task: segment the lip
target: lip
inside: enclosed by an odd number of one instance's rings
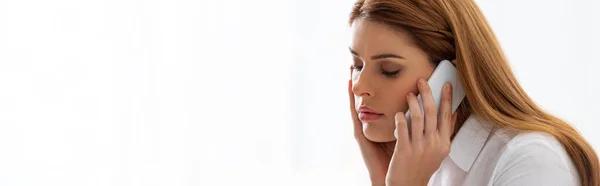
[[[376,114],[383,115],[383,114],[376,111],[366,106],[361,106],[358,111],[361,113],[365,113]]]
[[[363,121],[372,121],[377,120],[383,117],[383,114],[376,111],[366,106],[361,106],[358,111],[359,111],[358,116],[359,114],[359,119]]]

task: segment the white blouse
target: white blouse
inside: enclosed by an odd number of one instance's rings
[[[457,133],[451,145],[451,152],[443,161],[440,167],[432,176],[429,181],[428,186],[456,186],[460,185],[469,186],[554,186],[577,186],[581,185],[576,168],[561,143],[549,134],[540,132],[526,132],[520,133],[505,129],[499,129],[475,115],[471,114]]]

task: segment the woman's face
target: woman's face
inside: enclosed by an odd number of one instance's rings
[[[395,127],[394,115],[398,112],[406,112],[408,108],[406,96],[410,91],[418,95],[417,81],[419,77],[427,80],[435,68],[435,64],[429,63],[427,54],[416,46],[411,37],[406,33],[383,24],[360,18],[354,21],[352,25],[352,39],[350,49],[353,58],[352,83],[357,112],[363,125],[363,132],[369,140],[377,142],[389,142],[395,140],[393,132]],[[372,109],[368,112],[364,107]],[[374,112],[377,114],[368,114]]]

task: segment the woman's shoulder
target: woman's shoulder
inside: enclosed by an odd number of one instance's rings
[[[543,178],[554,183],[569,183],[569,185],[578,183],[579,177],[573,162],[561,142],[549,133],[536,131],[516,132],[517,131],[499,129],[493,136],[498,140],[502,140],[505,145],[499,153],[499,158],[495,168],[497,173],[496,178],[501,181],[514,178],[519,175],[523,176],[527,175],[533,178],[539,177],[541,179]]]
[[[488,122],[482,122],[483,124],[491,127],[489,138],[487,143],[495,143],[498,148],[500,154],[507,155],[527,155],[531,156],[536,155],[543,155],[542,159],[552,157],[558,160],[563,160],[569,156],[566,150],[560,141],[552,135],[548,133],[539,131],[519,131],[495,126],[497,125],[492,125]]]
[[[562,143],[553,136],[545,132],[535,131],[524,131],[520,132],[500,129],[494,135],[506,142],[502,152],[504,156],[534,157],[539,161],[545,160],[550,161],[558,161],[565,166],[571,161],[568,154]]]
[[[516,134],[509,142],[507,145],[513,148],[517,148],[520,146],[543,146],[553,150],[553,152],[563,152],[564,149],[561,143],[553,136],[545,132],[533,131],[526,131],[524,132],[515,132]]]
[[[495,185],[579,185],[580,181],[575,167],[563,145],[553,136],[547,133],[534,131],[519,131],[506,128],[502,128],[495,124],[476,115],[472,115],[465,122],[455,137],[450,154],[451,159],[460,167],[467,172],[473,175],[472,185],[482,185],[477,180],[483,181]]]

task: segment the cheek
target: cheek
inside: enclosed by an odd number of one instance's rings
[[[406,86],[406,84],[404,84],[400,86],[396,86],[396,88],[392,91],[393,93],[389,95],[387,100],[389,100],[390,108],[391,112],[395,113],[398,112],[406,112],[407,109],[408,111],[408,103],[406,97],[406,95],[410,92],[414,92],[410,86]]]
[[[408,105],[406,97],[403,95],[407,95],[404,93],[403,93],[396,98],[395,103],[396,103],[394,107],[396,113],[397,112],[405,112],[408,108],[407,104]]]

